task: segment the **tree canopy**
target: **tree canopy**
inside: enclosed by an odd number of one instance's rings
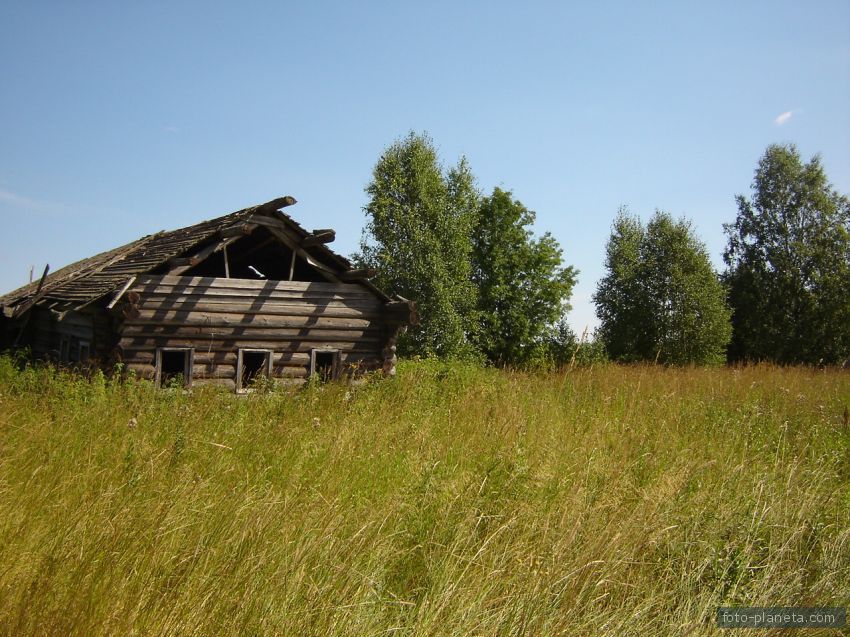
[[[479,328],[476,343],[488,359],[497,364],[524,364],[544,356],[547,341],[555,329],[558,321],[569,308],[568,300],[571,295],[577,273],[571,266],[562,266],[562,252],[556,240],[548,232],[535,240],[531,229],[536,214],[529,210],[509,192],[497,187],[489,197],[482,198],[472,236],[472,280],[478,291]]]
[[[448,171],[440,165],[433,142],[427,135],[411,134],[395,142],[384,151],[374,168],[372,180],[365,189],[370,198],[365,210],[368,220],[357,261],[378,270],[376,283],[386,291],[416,300],[421,318],[420,325],[412,328],[399,342],[401,353],[449,357],[466,356],[470,350],[468,337],[475,328],[476,291],[471,280],[470,235],[477,211],[478,195],[470,169],[464,157]]]
[[[441,165],[432,139],[412,132],[387,148],[378,160],[366,190],[370,200],[364,210],[368,218],[357,262],[378,269],[376,283],[389,293],[417,301],[421,323],[399,341],[401,353],[410,355],[484,358],[496,364],[520,365],[542,356],[567,308],[576,274],[572,267],[562,267],[560,246],[548,232],[535,239],[531,228],[536,216],[509,192],[496,187],[490,197],[480,197],[468,164],[464,158],[447,170]]]
[[[684,219],[675,220],[667,213],[658,210],[646,226],[622,208],[615,221],[606,249],[606,274],[599,282],[594,298],[600,323],[597,333],[612,359],[624,361],[655,361],[678,364],[723,362],[730,335],[730,321],[723,288],[712,268],[706,248],[696,237],[691,224]]]
[[[733,310],[733,337],[729,353],[732,360],[771,360],[783,363],[835,363],[850,355],[850,201],[831,187],[817,155],[805,164],[794,145],[771,145],[759,161],[752,186],[753,196],[749,199],[740,194],[736,199],[738,210],[736,221],[725,226],[728,242],[724,256],[727,266],[725,277]]]

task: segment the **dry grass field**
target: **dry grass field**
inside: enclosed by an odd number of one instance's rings
[[[405,362],[396,379],[349,387],[333,385],[239,397],[201,388],[188,394],[95,376],[87,379],[49,369],[20,369],[0,358],[0,633],[8,635],[726,635],[713,624],[717,605],[847,605],[850,600],[850,435],[845,410],[850,403],[850,373],[797,368],[688,369],[608,366],[549,374],[527,374],[429,362]]]

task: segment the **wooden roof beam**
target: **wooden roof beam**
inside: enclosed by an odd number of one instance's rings
[[[370,268],[360,268],[342,272],[338,275],[341,281],[358,281],[368,279],[373,277],[377,274],[377,270]]]
[[[172,258],[168,262],[171,268],[166,275],[179,276],[191,268],[199,264],[213,254],[220,250],[225,249],[227,245],[244,236],[240,234],[209,245],[194,255],[189,257]]]
[[[288,195],[283,197],[275,199],[262,205],[258,206],[259,209],[276,211],[282,208],[291,206],[297,203],[297,200],[293,197]]]
[[[329,243],[335,241],[335,231],[332,229],[316,229],[309,235],[302,240],[300,245],[305,248],[316,245]]]
[[[245,223],[240,223],[221,230],[218,235],[224,239],[234,237],[242,237],[250,235],[258,227],[257,224]]]
[[[280,241],[302,258],[328,280],[338,284],[340,280],[337,272],[325,265],[317,261],[289,235],[288,231],[278,227],[275,223],[264,223],[264,221],[277,221],[275,220],[262,220],[257,219],[256,221],[268,227],[271,233],[280,239]]]

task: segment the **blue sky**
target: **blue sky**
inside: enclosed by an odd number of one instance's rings
[[[447,164],[466,154],[482,192],[501,185],[538,213],[536,231],[551,231],[563,246],[565,261],[581,270],[570,319],[577,331],[595,323],[590,297],[603,270],[604,245],[619,205],[647,218],[656,207],[691,218],[719,268],[723,242],[722,224],[735,218],[734,194],[747,192],[758,160],[768,143],[795,142],[805,157],[820,153],[830,179],[839,191],[850,194],[850,2],[609,2],[555,3],[447,2],[341,3],[46,2],[0,1],[0,293],[26,282],[31,265],[57,267],[155,231],[179,227],[290,193],[300,201],[290,213],[306,227],[335,227],[335,249],[347,255],[357,249],[364,221],[365,185],[382,149],[409,130],[429,132]]]

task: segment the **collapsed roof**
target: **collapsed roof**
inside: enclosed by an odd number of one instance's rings
[[[135,276],[151,272],[166,265],[171,266],[170,274],[179,274],[260,227],[264,227],[292,252],[298,256],[329,281],[355,281],[371,290],[377,297],[386,302],[393,301],[366,279],[375,272],[354,268],[346,258],[332,251],[324,243],[334,239],[333,230],[307,231],[280,209],[297,203],[294,198],[287,196],[187,227],[146,236],[125,245],[73,263],[0,297],[0,307],[5,317],[19,317],[36,304],[61,312],[79,309],[96,302],[130,284]]]

